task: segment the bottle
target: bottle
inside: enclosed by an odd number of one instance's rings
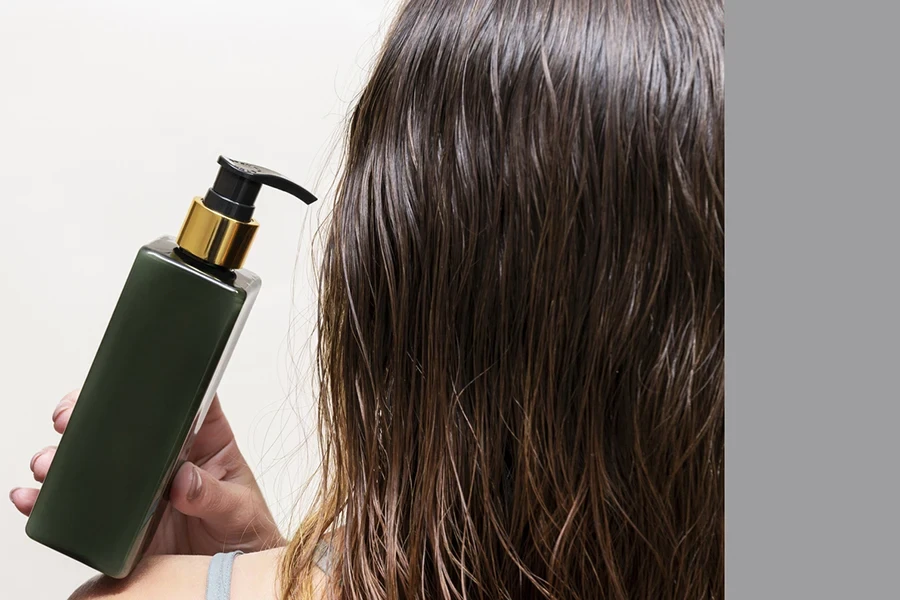
[[[193,199],[177,240],[164,236],[139,250],[25,529],[28,536],[109,576],[121,579],[129,574],[152,538],[166,505],[166,491],[202,423],[261,284],[260,277],[241,267],[259,224],[252,218],[255,200],[263,184],[283,190],[309,204],[317,200],[311,193],[275,172],[220,156],[218,176],[204,198]]]

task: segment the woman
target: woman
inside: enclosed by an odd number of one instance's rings
[[[321,276],[319,317],[320,425],[325,469],[315,508],[292,539],[282,541],[218,405],[211,413],[192,461],[174,479],[170,511],[148,558],[126,582],[92,581],[74,595],[79,598],[199,598],[232,568],[215,552],[244,550],[234,562],[230,598],[721,598],[724,594],[724,184],[723,4],[718,0],[409,0],[402,8],[352,116],[345,163],[326,240]],[[15,490],[12,501],[27,514],[37,491]],[[40,481],[52,458],[52,449],[31,462]],[[73,399],[69,397],[53,417],[58,430],[63,430]]]

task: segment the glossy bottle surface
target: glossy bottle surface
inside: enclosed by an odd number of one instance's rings
[[[260,286],[260,279],[246,270],[231,271],[208,268],[178,251],[172,238],[162,238],[140,249],[108,326],[26,528],[28,536],[115,578],[128,575],[151,537],[165,506],[165,493],[208,409],[216,388]]]

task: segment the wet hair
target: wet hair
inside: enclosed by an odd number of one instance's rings
[[[318,315],[322,478],[315,507],[287,548],[280,578],[284,598],[299,598],[321,540],[334,544],[333,594],[345,599],[470,598],[720,598],[724,597],[724,10],[721,0],[408,0],[400,9],[349,122],[345,160],[324,242]]]

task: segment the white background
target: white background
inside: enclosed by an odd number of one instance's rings
[[[346,113],[362,85],[395,8],[393,0],[282,1],[158,0],[152,2],[3,0],[0,4],[0,211],[0,261],[0,371],[0,484],[4,489],[33,484],[27,464],[37,450],[58,440],[49,420],[56,402],[70,389],[81,386],[138,247],[160,236],[176,234],[192,197],[204,194],[216,175],[218,154],[268,166],[294,178],[322,198],[313,211],[280,191],[263,191],[255,217],[262,225],[245,266],[263,277],[263,288],[219,390],[240,445],[257,472],[285,532],[303,508],[294,506],[300,486],[315,472],[315,447],[301,443],[311,428],[310,344],[315,306],[312,251],[314,229],[328,213]],[[6,503],[0,510],[0,595],[4,598],[64,598],[93,571],[29,540],[24,533],[25,519]]]

